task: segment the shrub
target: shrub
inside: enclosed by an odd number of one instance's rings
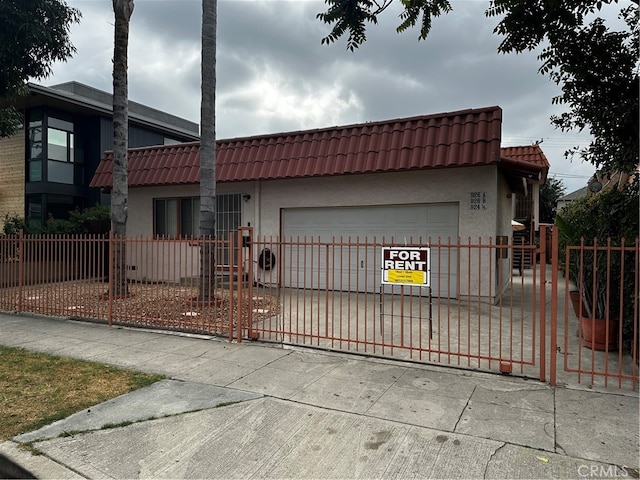
[[[580,246],[582,241],[587,248],[583,250],[571,250],[568,268],[569,279],[578,286],[582,285],[582,296],[589,315],[593,312],[595,318],[604,318],[608,314],[610,318],[622,317],[623,348],[629,352],[633,344],[635,292],[637,271],[634,252],[610,252],[593,248],[597,240],[597,247],[606,246],[609,238],[612,247],[633,246],[638,235],[639,219],[638,182],[604,190],[598,194],[574,201],[560,211],[556,218],[556,223],[560,236],[560,250],[564,258],[566,249],[571,246]],[[605,273],[609,269],[609,276]]]
[[[44,228],[33,228],[25,222],[24,218],[17,215],[5,215],[3,229],[3,233],[7,235],[17,235],[21,229],[26,234],[49,234],[53,235],[62,234],[68,235],[90,233],[104,233],[104,231],[98,232],[93,231],[95,228],[94,223],[98,222],[102,223],[101,228],[108,230],[109,226],[110,212],[109,206],[96,205],[92,207],[84,209],[76,209],[70,212],[69,219],[55,219],[50,216]]]

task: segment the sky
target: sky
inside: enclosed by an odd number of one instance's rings
[[[577,158],[565,159],[565,150],[590,143],[588,133],[562,132],[551,125],[550,116],[564,111],[551,102],[561,89],[538,71],[537,51],[517,55],[496,53],[501,38],[492,32],[500,19],[484,17],[489,0],[451,0],[453,12],[435,19],[427,41],[419,41],[417,28],[396,34],[400,4],[398,0],[380,16],[378,25],[368,27],[367,42],[354,52],[346,50],[346,39],[324,46],[320,41],[331,29],[315,17],[326,8],[324,2],[315,0],[218,0],[216,124],[217,138],[223,139],[367,122],[499,105],[503,110],[502,146],[528,145],[538,142],[551,164],[549,176],[561,180],[568,194],[584,186],[595,170],[593,166]],[[200,119],[200,44],[201,4],[199,0],[136,0],[130,25],[129,56],[129,99],[198,123]],[[53,75],[37,83],[47,86],[74,80],[111,93],[114,16],[110,0],[67,0],[67,4],[82,11],[82,21],[71,28],[71,39],[78,51],[70,61],[53,64]]]

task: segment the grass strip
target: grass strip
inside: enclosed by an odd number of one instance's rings
[[[152,375],[102,364],[39,353],[30,352],[22,349],[0,346],[0,440],[7,440],[17,435],[35,430],[84,409],[166,378],[160,375]]]

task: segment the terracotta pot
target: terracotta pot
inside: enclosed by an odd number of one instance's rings
[[[580,306],[581,298],[580,292],[577,290],[570,290],[569,293],[569,297],[575,313],[576,317],[580,317],[581,313],[583,316],[586,312],[583,303],[582,310],[580,310]]]
[[[616,351],[618,348],[618,341],[619,319],[610,319],[608,323],[603,319],[595,319],[584,317],[580,317],[580,326],[585,347],[598,351]],[[607,328],[608,330],[608,345],[607,342]]]
[[[85,225],[87,229],[89,234],[104,234],[109,232],[111,225],[110,220],[106,219],[101,219],[99,220],[95,219],[90,220],[86,220]]]

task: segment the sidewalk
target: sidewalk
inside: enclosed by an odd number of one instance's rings
[[[0,344],[101,362],[169,376],[168,380],[116,399],[0,445],[0,467],[17,463],[38,478],[607,478],[634,477],[639,466],[639,394],[607,393],[559,387],[519,378],[302,349],[288,349],[257,343],[231,344],[214,338],[127,329],[57,319],[0,314]],[[30,442],[45,455],[33,456],[16,448],[20,442]],[[105,423],[135,422],[122,428],[100,429]],[[60,437],[61,432],[83,432]]]

